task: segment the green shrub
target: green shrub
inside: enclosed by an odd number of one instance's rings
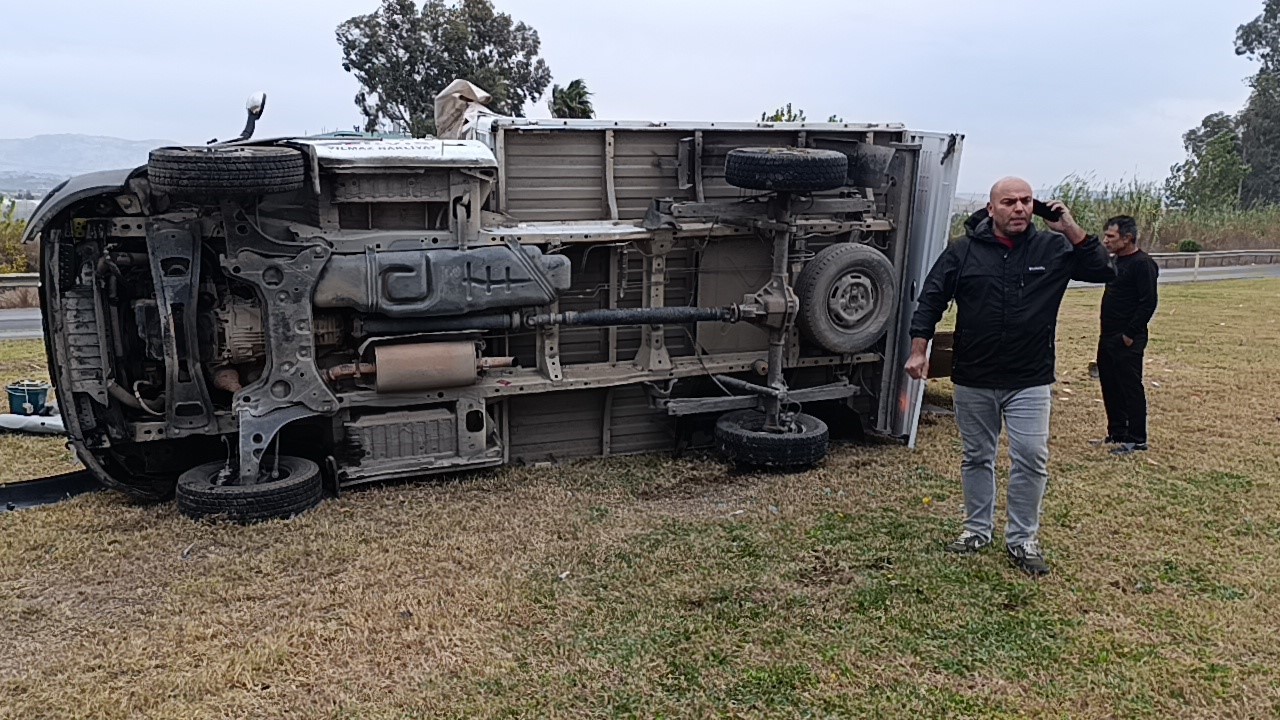
[[[30,248],[23,245],[21,239],[26,227],[26,221],[15,218],[17,204],[0,197],[0,273],[11,273],[30,272],[34,269],[31,263],[29,254]]]

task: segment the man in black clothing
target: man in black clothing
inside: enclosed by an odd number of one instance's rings
[[[1157,307],[1158,267],[1153,259],[1137,246],[1138,228],[1132,217],[1122,215],[1108,219],[1102,242],[1115,258],[1116,277],[1106,285],[1101,304],[1101,331],[1097,355],[1097,365],[1107,417],[1107,436],[1098,445],[1114,445],[1113,455],[1125,455],[1147,450],[1147,409],[1143,377],[1144,351],[1148,341],[1147,326]]]
[[[945,549],[964,555],[979,552],[992,544],[996,490],[995,462],[1001,428],[1007,429],[1011,462],[1007,496],[1006,552],[1014,566],[1035,577],[1050,572],[1038,542],[1041,506],[1048,475],[1051,387],[1055,380],[1055,331],[1061,301],[1070,280],[1103,283],[1115,277],[1106,249],[1078,225],[1064,204],[1052,201],[1047,208],[1058,218],[1047,223],[1049,231],[1040,230],[1031,222],[1035,203],[1030,185],[1022,179],[1007,178],[994,184],[987,208],[968,218],[965,236],[952,242],[936,261],[921,288],[910,329],[912,352],[905,369],[912,378],[924,378],[928,367],[927,346],[949,302],[954,299],[957,309],[952,368],[955,414],[963,445],[961,476],[965,505],[963,533]]]

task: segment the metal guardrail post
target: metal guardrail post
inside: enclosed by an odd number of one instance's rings
[[[1201,252],[1195,253],[1194,264],[1193,281],[1198,281],[1199,271],[1201,263]]]

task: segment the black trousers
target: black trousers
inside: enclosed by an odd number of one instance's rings
[[[1121,334],[1102,335],[1098,344],[1097,364],[1108,424],[1107,434],[1116,442],[1147,443],[1147,407],[1143,377],[1144,354],[1147,337],[1134,338],[1133,346],[1125,346]]]

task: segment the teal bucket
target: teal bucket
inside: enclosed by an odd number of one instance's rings
[[[24,380],[10,384],[6,388],[10,410],[14,414],[28,416],[41,414],[46,410],[50,385],[44,382]]]

